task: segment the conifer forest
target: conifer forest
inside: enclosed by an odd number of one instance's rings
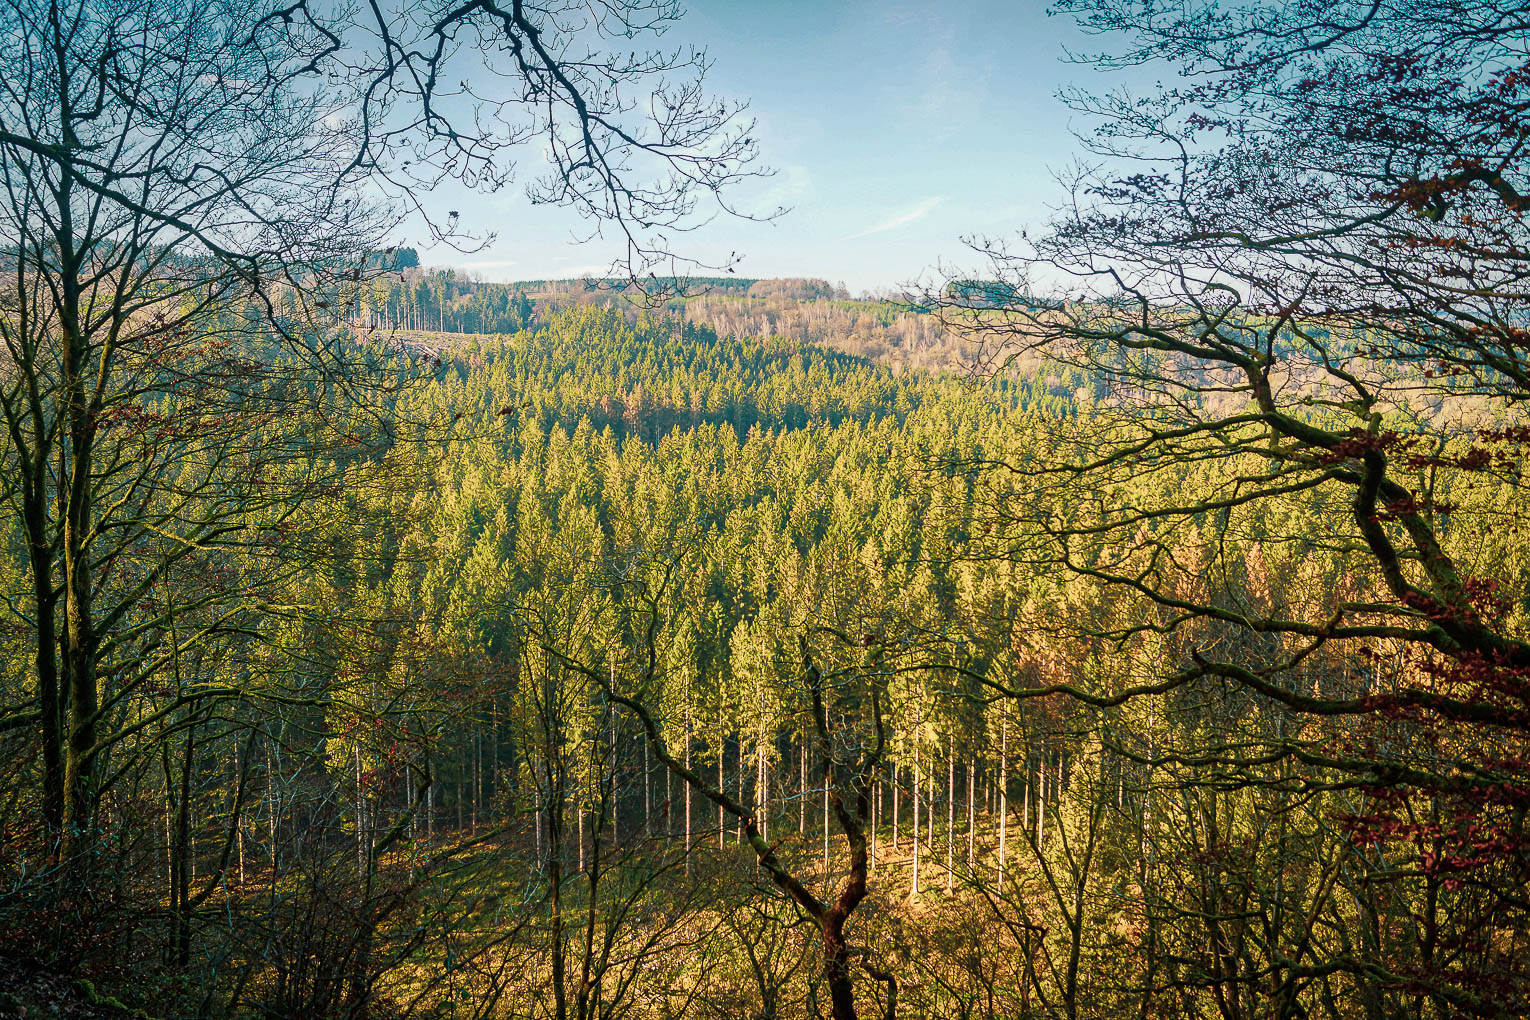
[[[715,258],[694,237],[794,214],[739,205],[776,171],[745,97],[715,93],[711,57],[682,43],[692,19],[672,0],[0,0],[0,1017],[287,1018],[291,1020],[898,1020],[1447,1020],[1530,1016],[1530,9],[1522,0],[1053,0],[1081,86],[1058,87],[1074,147],[1035,220],[966,237],[967,263],[858,293],[810,273],[749,276],[748,251]],[[575,279],[491,279],[451,264],[499,229],[471,210],[502,187],[568,219],[610,268]]]

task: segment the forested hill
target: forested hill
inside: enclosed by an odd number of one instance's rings
[[[1055,417],[1070,414],[1083,381],[1058,375],[1008,378],[978,387],[958,375],[893,371],[884,364],[795,339],[720,337],[711,328],[671,316],[630,319],[612,307],[588,307],[555,312],[545,325],[506,336],[461,338],[445,346],[451,366],[443,368],[447,400],[483,411],[571,430],[586,420],[596,431],[610,429],[620,436],[636,435],[653,443],[671,431],[706,424],[732,426],[741,437],[753,428],[793,429],[815,424],[867,423],[891,418],[901,422],[912,410],[932,401],[978,404],[1009,409],[1030,408]]]
[[[603,307],[618,310],[631,322],[645,315],[671,316],[712,329],[720,335],[759,338],[788,336],[901,367],[936,369],[959,369],[971,354],[960,338],[943,332],[935,316],[917,313],[907,302],[870,297],[852,299],[842,286],[815,279],[702,279],[687,281],[683,289],[666,295],[639,295],[606,282],[587,280],[489,282],[449,269],[409,269],[379,275],[364,286],[354,305],[353,322],[364,327],[452,334],[506,334],[548,323],[557,313],[572,308]]]

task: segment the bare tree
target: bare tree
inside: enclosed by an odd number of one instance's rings
[[[13,0],[0,53],[9,71],[0,91],[0,216],[5,282],[0,289],[0,407],[15,484],[6,489],[26,536],[37,689],[15,717],[39,727],[42,807],[65,859],[89,848],[105,761],[123,732],[180,711],[180,703],[138,713],[136,692],[189,645],[258,626],[246,585],[211,585],[153,605],[170,572],[205,576],[218,549],[289,546],[300,502],[324,486],[287,467],[326,448],[354,448],[337,462],[355,465],[373,441],[388,443],[388,396],[409,373],[395,364],[402,353],[344,329],[348,310],[422,188],[450,178],[491,189],[509,181],[520,148],[540,142],[552,158],[531,199],[566,205],[625,238],[624,271],[633,278],[671,260],[667,240],[748,169],[755,149],[736,107],[709,99],[702,86],[703,53],[619,53],[628,40],[662,32],[680,13],[671,3],[315,5],[217,2],[186,10],[153,0]],[[472,242],[455,213],[430,228],[446,239]],[[167,641],[170,603],[187,625],[178,647]],[[237,693],[212,685],[187,695],[200,702]]]
[[[1253,777],[1270,761],[1289,757],[1318,786],[1359,786],[1378,798],[1351,823],[1356,839],[1405,848],[1444,830],[1459,833],[1413,860],[1424,873],[1477,886],[1452,904],[1447,942],[1465,953],[1473,929],[1524,932],[1521,862],[1483,853],[1472,831],[1524,847],[1523,758],[1530,644],[1506,601],[1502,549],[1515,515],[1476,498],[1475,478],[1517,479],[1524,457],[1526,262],[1526,23],[1519,13],[1458,3],[1163,4],[1133,0],[1067,0],[1059,6],[1113,48],[1083,59],[1114,67],[1166,63],[1183,79],[1148,95],[1070,93],[1067,99],[1097,127],[1086,139],[1093,160],[1071,177],[1072,201],[1043,234],[1011,244],[985,241],[993,286],[953,286],[930,296],[948,322],[980,337],[994,366],[1036,356],[1078,371],[1080,415],[1058,431],[1050,500],[1000,482],[995,531],[1070,573],[1132,598],[1140,608],[1090,633],[1168,652],[1160,674],[1110,690],[1088,685],[1066,691],[1096,705],[1163,695],[1208,696],[1231,685],[1289,720],[1243,742],[1160,749],[1151,760],[1237,761]],[[1437,1010],[1481,1008],[1481,988],[1427,945],[1379,947],[1326,965],[1399,993],[1422,982]],[[1525,1002],[1522,980],[1493,978],[1492,1007],[1515,1013]],[[1473,959],[1473,975],[1515,970],[1490,951]]]

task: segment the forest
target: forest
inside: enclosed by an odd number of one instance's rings
[[[0,239],[0,1015],[325,1020],[793,1018],[1387,1020],[1524,1017],[1530,1010],[1530,420],[1528,19],[1519,6],[1419,0],[1215,4],[1061,0],[1052,9],[1107,49],[1075,58],[1104,69],[1168,66],[1180,77],[1142,93],[1076,91],[1062,101],[1097,126],[1050,222],[1013,239],[973,239],[981,270],[858,297],[820,278],[755,279],[685,257],[685,228],[762,172],[747,110],[709,95],[700,51],[626,50],[683,15],[667,2],[167,6],[156,0],[0,0]],[[417,197],[450,178],[485,189],[517,180],[527,145],[551,165],[527,195],[595,222],[626,249],[605,277],[496,283],[428,265],[396,238],[419,215],[435,240],[471,248],[457,212],[433,218]]]

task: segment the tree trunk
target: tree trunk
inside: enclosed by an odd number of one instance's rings
[[[174,961],[177,967],[189,966],[191,931],[190,872],[192,852],[190,836],[190,794],[192,763],[195,748],[194,727],[188,725],[183,754],[176,818],[176,835],[174,845],[174,859],[176,927]]]
[[[246,858],[244,824],[236,817],[236,830],[239,884],[242,890],[246,882]],[[233,750],[234,774],[236,782],[242,782],[242,775],[239,741],[236,735],[231,738]],[[239,806],[236,801],[235,807],[237,811]]]
[[[269,851],[272,873],[271,879],[273,883],[277,880],[279,860],[278,851],[279,825],[279,800],[275,785],[276,771],[276,760],[273,739],[268,737],[266,741]]]
[[[1005,875],[1007,832],[1007,711],[1001,719],[1001,753],[997,785],[999,824],[998,888],[1002,894]]]
[[[691,866],[691,856],[693,832],[692,825],[692,803],[690,787],[682,782],[681,786],[684,799],[684,848],[686,860],[686,873],[689,878]],[[692,759],[692,721],[689,700],[689,681],[687,680],[686,696],[684,762],[686,768],[690,770]]]
[[[969,762],[967,773],[967,864],[970,872],[975,862],[975,764]]]
[[[805,824],[806,804],[808,788],[807,777],[807,763],[808,749],[805,735],[801,735],[799,741],[799,835],[805,835]]]
[[[23,515],[26,527],[36,616],[36,643],[35,656],[43,765],[43,799],[44,819],[49,831],[50,851],[57,850],[63,824],[65,787],[62,740],[62,725],[56,639],[57,623],[55,614],[58,595],[54,589],[52,547],[46,516],[46,453],[34,445],[33,459],[38,462],[28,471],[23,496]]]
[[[918,726],[916,722],[912,779],[912,793],[911,797],[912,823],[911,831],[912,841],[911,897],[917,898],[919,891],[919,876],[921,835],[920,826],[920,794],[921,788],[920,749],[918,737]]]
[[[563,928],[564,922],[562,909],[563,827],[563,808],[560,797],[550,797],[548,807],[548,863],[551,910],[550,924],[551,980],[554,1003],[554,1020],[567,1020],[566,961]]]
[[[1036,794],[1035,838],[1038,854],[1044,846],[1045,828],[1044,820],[1047,788],[1046,779],[1046,755],[1044,750],[1038,758]]]
[[[947,838],[946,887],[948,893],[952,891],[954,884],[954,813],[955,802],[954,797],[955,786],[954,755],[954,734],[948,740]]]
[[[72,215],[72,168],[71,164],[61,168],[59,191],[60,220],[57,230],[59,249],[60,329],[63,335],[63,385],[65,400],[65,433],[68,443],[62,536],[64,619],[64,680],[68,694],[69,731],[64,766],[65,801],[62,828],[62,854],[75,878],[82,878],[87,867],[86,851],[94,844],[95,766],[99,705],[96,667],[99,642],[93,619],[94,573],[89,549],[93,528],[93,450],[99,407],[87,394],[88,344],[82,329],[81,257],[75,248],[75,230]],[[73,149],[77,143],[67,112],[64,121],[64,148]]]
[[[870,853],[870,867],[874,869],[877,862],[878,838],[878,827],[880,823],[883,794],[883,786],[880,777],[873,777],[871,797]]]
[[[826,779],[823,794],[823,880],[826,891],[830,880],[830,864],[831,860],[830,853],[830,795],[828,780]]]
[[[831,1013],[832,1020],[858,1020],[854,1002],[853,984],[850,975],[850,960],[849,949],[843,933],[843,918],[824,919],[820,925],[823,947],[823,974],[830,993]]]
[[[356,852],[358,878],[364,881],[367,871],[366,826],[366,809],[363,782],[361,752],[359,742],[354,748]]]

